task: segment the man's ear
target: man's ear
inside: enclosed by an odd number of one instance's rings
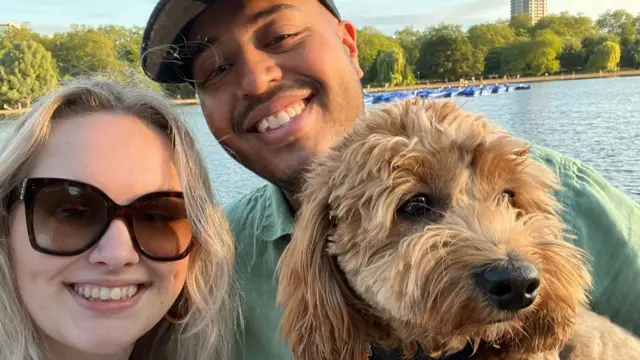
[[[339,28],[339,32],[341,39],[346,51],[352,62],[357,72],[359,78],[362,78],[363,72],[359,64],[358,55],[356,28],[351,22],[346,21],[342,21],[338,23]]]

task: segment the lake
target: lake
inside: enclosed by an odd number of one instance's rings
[[[520,91],[473,98],[455,98],[459,104],[463,104],[467,111],[482,113],[508,130],[537,144],[549,147],[581,161],[595,168],[612,184],[640,202],[640,107],[640,77],[580,80],[543,83],[534,83],[531,90]],[[204,154],[217,195],[222,203],[226,203],[265,182],[241,166],[222,150],[209,131],[197,105],[180,107]]]

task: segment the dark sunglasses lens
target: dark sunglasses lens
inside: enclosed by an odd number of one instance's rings
[[[47,250],[63,253],[73,252],[81,249],[89,244],[104,225],[106,221],[107,211],[105,204],[101,198],[96,194],[74,185],[52,185],[39,191],[34,201],[33,220],[33,234],[38,245]]]
[[[135,212],[133,224],[135,235],[138,242],[143,251],[149,255],[158,258],[171,259],[179,256],[187,250],[192,240],[192,230],[187,218],[185,204],[183,199],[175,197],[165,197],[147,201],[139,205]]]

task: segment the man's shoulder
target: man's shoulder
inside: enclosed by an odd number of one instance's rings
[[[557,175],[561,189],[555,194],[563,208],[562,216],[575,237],[573,241],[588,252],[594,285],[591,295],[591,306],[593,310],[608,317],[616,323],[630,330],[636,334],[640,334],[640,313],[636,311],[636,300],[640,295],[640,205],[629,196],[606,180],[597,170],[578,160],[541,146],[534,146],[530,151],[531,156],[550,167]]]
[[[556,195],[564,209],[565,220],[571,223],[579,220],[588,222],[588,218],[600,216],[605,213],[609,215],[614,223],[628,219],[628,215],[637,216],[639,209],[638,203],[622,191],[609,182],[603,175],[591,166],[586,164],[579,160],[545,147],[536,145],[531,148],[530,155],[535,159],[543,163],[556,173],[559,182],[560,188]]]

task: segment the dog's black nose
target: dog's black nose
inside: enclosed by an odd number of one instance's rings
[[[533,265],[525,262],[511,262],[503,264],[493,264],[473,274],[476,285],[484,292],[486,297],[498,306],[501,310],[512,311],[517,311],[528,307],[533,304],[537,296],[540,283],[538,272]]]

